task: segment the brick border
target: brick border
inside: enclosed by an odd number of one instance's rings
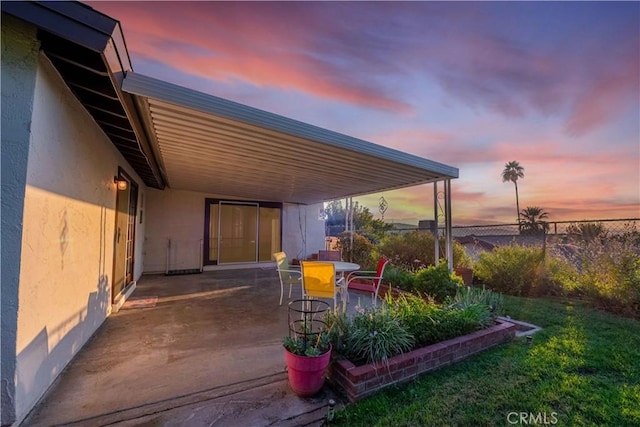
[[[329,370],[329,381],[343,391],[350,402],[354,402],[363,398],[374,394],[391,385],[410,381],[419,375],[462,360],[476,353],[511,340],[515,337],[517,325],[504,320],[497,319],[495,326],[405,353],[391,358],[387,367],[381,362],[360,366],[356,366],[351,362],[345,359],[335,360],[331,363]]]

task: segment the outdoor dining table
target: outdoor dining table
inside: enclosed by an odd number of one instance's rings
[[[323,262],[328,262],[334,264],[334,266],[336,273],[340,273],[344,278],[344,273],[349,272],[356,271],[360,269],[360,265],[353,263],[349,262],[337,261],[320,261]]]

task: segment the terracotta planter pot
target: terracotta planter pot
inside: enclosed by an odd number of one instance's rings
[[[454,272],[463,279],[465,285],[470,287],[473,283],[473,269],[469,268],[460,267],[456,267],[455,269],[454,267]]]
[[[322,355],[313,357],[296,355],[290,352],[285,347],[285,357],[288,374],[289,383],[295,394],[301,397],[309,397],[315,395],[323,387],[325,379],[325,374],[330,361],[331,353],[331,349]]]

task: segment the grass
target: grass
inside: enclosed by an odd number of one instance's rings
[[[456,365],[428,374],[410,383],[389,389],[337,412],[334,424],[353,426],[447,426],[486,425],[497,426],[524,425],[514,413],[524,413],[529,419],[528,424],[543,424],[545,415],[547,424],[579,426],[640,426],[640,322],[595,310],[579,302],[556,299],[505,297],[505,313],[511,317],[541,326],[543,330],[535,334],[531,344],[522,338],[482,353]]]

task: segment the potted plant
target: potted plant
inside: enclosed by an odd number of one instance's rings
[[[454,268],[454,270],[455,274],[462,278],[464,282],[465,286],[471,286],[473,283],[473,269],[469,267],[465,266],[459,266]]]
[[[316,333],[308,334],[302,334],[291,337],[285,337],[283,340],[283,345],[285,349],[285,357],[288,374],[289,383],[295,394],[301,397],[309,397],[314,395],[321,389],[324,384],[326,370],[330,362],[331,354],[331,346],[328,334],[324,329]]]
[[[473,262],[471,258],[470,258],[463,249],[456,251],[454,249],[454,270],[455,274],[462,278],[464,282],[465,286],[471,286],[473,283]]]

